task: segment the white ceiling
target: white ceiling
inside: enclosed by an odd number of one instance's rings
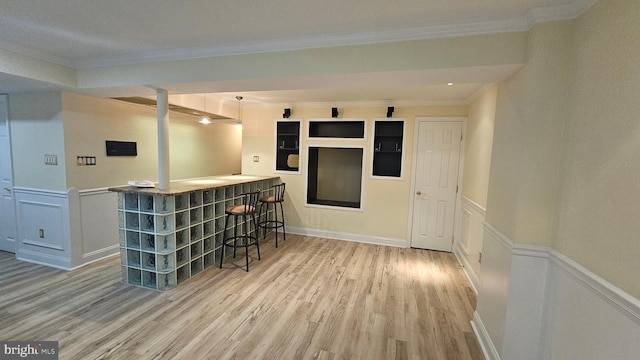
[[[0,5],[0,48],[76,69],[212,56],[403,40],[502,31],[527,30],[533,22],[576,17],[597,0],[378,0],[358,1],[332,0],[272,0],[268,1],[226,0],[99,0],[1,0]],[[453,88],[442,84],[421,83],[399,76],[395,83],[379,87],[364,80],[346,77],[341,84],[334,81],[322,88],[292,87],[288,89],[264,84],[259,92],[243,92],[242,87],[227,96],[243,95],[252,101],[268,103],[387,100],[404,101],[465,101],[486,83],[503,79],[514,68],[488,69],[487,74],[457,80]],[[47,89],[52,85],[3,73],[0,66],[0,92],[20,92]],[[172,92],[195,93],[207,92],[206,83],[184,83],[173,86]],[[455,78],[453,69],[450,78]]]

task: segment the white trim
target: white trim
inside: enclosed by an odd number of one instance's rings
[[[462,194],[462,198],[463,204],[466,204],[473,208],[473,210],[477,211],[479,213],[484,217],[486,216],[486,208]]]
[[[478,290],[475,284],[479,284],[480,280],[476,273],[467,269],[472,269],[470,265],[465,256],[459,256],[458,251],[453,252],[456,257],[458,261],[462,266],[463,271],[469,282],[472,289],[477,297],[478,293]]]
[[[359,31],[272,39],[231,44],[210,44],[206,46],[147,52],[142,57],[127,53],[122,57],[79,59],[70,59],[58,57],[11,43],[11,51],[29,55],[41,59],[66,66],[73,66],[79,69],[109,66],[130,65],[150,62],[179,60],[209,57],[273,52],[354,45],[448,37],[520,31],[527,31],[536,23],[577,18],[598,0],[575,0],[567,4],[531,8],[528,12],[520,16],[499,19],[491,18],[459,23],[432,24],[408,28]],[[8,42],[4,41],[2,45],[8,47]]]
[[[640,332],[640,300],[627,293],[556,250],[548,247],[515,243],[497,229],[485,222],[484,227],[490,240],[485,237],[485,242],[491,241],[505,249],[511,263],[508,285],[509,289],[506,300],[503,339],[494,339],[496,343],[502,344],[501,354],[507,358],[552,357],[556,353],[571,353],[575,341],[597,342],[596,347],[604,352],[611,351],[625,357],[634,352],[639,347],[635,343],[630,347],[620,347],[619,338],[631,338]],[[487,359],[499,358],[491,337],[480,318],[480,313],[476,312],[472,325]],[[606,317],[605,323],[592,319],[580,312],[588,309]],[[582,326],[586,330],[573,334],[564,333],[573,326]],[[572,313],[565,310],[578,306],[578,310]],[[555,338],[561,334],[567,335],[563,341]],[[488,309],[483,316],[492,316],[492,310]],[[480,292],[479,301],[484,296]],[[498,262],[503,260],[493,259]]]
[[[92,188],[94,189],[90,189],[80,190],[78,192],[80,197],[87,196],[105,194],[111,192],[106,188]]]
[[[500,360],[500,356],[491,339],[489,334],[482,321],[477,311],[475,311],[471,322],[471,326],[475,333],[480,346],[486,360]]]
[[[414,134],[412,154],[411,177],[410,187],[411,191],[409,206],[407,226],[408,243],[411,247],[413,228],[413,220],[415,192],[415,182],[417,163],[417,158],[419,138],[419,127],[421,122],[457,122],[461,123],[461,131],[464,137],[464,133],[467,117],[420,117],[416,116],[414,122]],[[451,252],[453,252],[458,241],[459,235],[460,223],[459,223],[461,207],[462,184],[464,165],[464,141],[461,140],[459,157],[457,185],[459,190],[456,196],[456,200],[454,214],[453,227],[452,231],[454,239],[451,245]]]
[[[407,240],[403,239],[388,238],[369,235],[351,233],[328,231],[323,230],[294,227],[286,227],[286,232],[307,236],[311,236],[332,239],[371,244],[406,248],[408,245]]]
[[[22,187],[14,187],[14,193],[23,194],[29,194],[41,196],[45,196],[61,198],[67,198],[68,196],[67,191],[59,191],[53,190],[41,189]]]
[[[19,260],[41,265],[46,266],[52,267],[64,270],[71,270],[71,261],[68,257],[55,256],[36,252],[23,249],[20,249],[16,254],[16,259]],[[27,255],[26,257],[23,255]]]

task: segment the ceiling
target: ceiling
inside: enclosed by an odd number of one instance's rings
[[[365,2],[338,0],[272,0],[268,1],[228,0],[111,0],[107,1],[87,0],[3,0],[0,4],[0,48],[74,69],[84,69],[226,55],[408,40],[491,32],[528,30],[534,22],[577,17],[597,0],[369,0]],[[516,70],[512,68],[487,69],[487,73],[473,76],[456,76],[456,68],[440,74],[438,81],[420,82],[421,74],[406,75],[384,74],[387,78],[396,80],[380,86],[367,76],[345,76],[339,81],[320,81],[309,87],[299,84],[288,88],[280,84],[261,84],[259,91],[246,91],[241,82],[229,86],[217,96],[233,98],[238,94],[255,103],[285,103],[347,101],[380,101],[392,99],[396,101],[417,102],[427,100],[437,102],[467,101],[487,83],[500,81]],[[5,71],[0,62],[0,92],[7,93],[46,90],[57,87],[49,83],[34,80]],[[220,84],[185,82],[171,85],[170,93],[203,93],[214,89],[220,93]],[[454,86],[446,86],[446,78],[456,79]]]

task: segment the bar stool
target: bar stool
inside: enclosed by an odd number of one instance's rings
[[[266,208],[264,220],[260,220],[258,227],[264,229],[263,238],[266,238],[267,229],[275,229],[275,240],[276,248],[278,245],[278,228],[282,228],[283,240],[286,240],[285,224],[283,206],[285,190],[285,183],[280,183],[271,187],[274,191],[274,195],[262,197],[260,199],[260,205],[259,214],[261,217],[263,204]],[[268,213],[270,204],[273,204],[274,219],[269,219]],[[279,203],[281,216],[281,220],[278,220],[277,209]]]
[[[235,248],[233,254],[235,259],[236,248],[245,247],[246,271],[249,272],[249,258],[248,256],[249,246],[256,245],[258,256],[258,260],[260,260],[260,251],[258,241],[258,230],[257,223],[255,218],[260,190],[257,191],[241,194],[242,200],[242,204],[238,205],[234,205],[226,208],[225,212],[226,216],[225,223],[225,228],[223,234],[223,241],[220,259],[219,268],[222,268],[222,264],[224,257],[224,250],[226,246]],[[233,236],[226,237],[229,224],[229,219],[234,216]],[[240,234],[238,233],[239,227],[238,222],[238,218],[242,218],[244,231],[240,230]],[[249,218],[253,223],[253,232],[249,228]]]

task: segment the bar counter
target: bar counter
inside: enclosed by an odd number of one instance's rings
[[[169,189],[143,188],[128,186],[108,188],[118,194],[118,203],[119,235],[122,277],[123,282],[156,290],[168,290],[183,282],[204,269],[219,262],[222,245],[226,207],[241,203],[240,194],[259,189],[264,191],[263,195],[270,195],[271,187],[277,182],[278,176],[227,175],[207,177],[171,182]],[[273,214],[262,214],[269,217]],[[250,232],[255,231],[251,226]]]

